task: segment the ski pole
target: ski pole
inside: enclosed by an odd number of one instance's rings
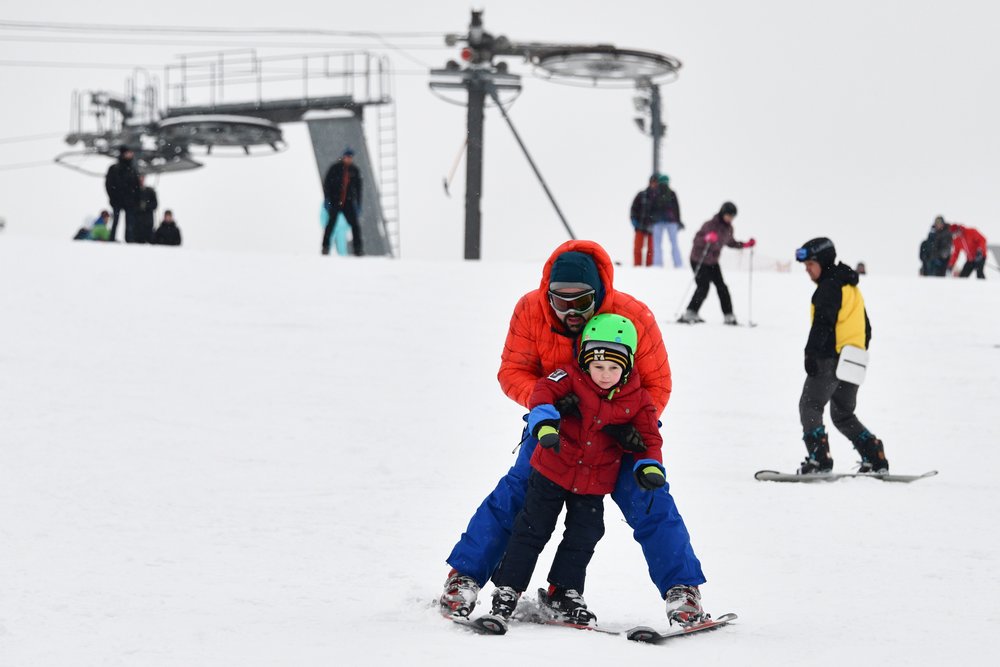
[[[675,318],[679,318],[681,314],[680,309],[684,306],[684,302],[687,298],[687,294],[690,290],[692,285],[696,282],[698,275],[709,250],[710,244],[706,243],[704,250],[695,269],[693,277],[686,287],[682,295],[682,298],[675,312]]]
[[[754,247],[751,245],[750,252],[750,263],[748,285],[749,283],[748,306],[748,325],[752,327],[754,324],[752,318],[752,296],[753,292],[752,288],[752,284],[754,261]]]

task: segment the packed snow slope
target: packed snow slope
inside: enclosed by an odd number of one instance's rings
[[[509,665],[517,664],[882,665],[991,664],[1000,615],[999,427],[1000,321],[998,282],[868,276],[861,282],[874,328],[871,370],[860,395],[859,416],[884,442],[894,472],[941,471],[939,476],[907,486],[858,479],[820,485],[763,484],[752,477],[761,468],[793,470],[804,453],[796,414],[812,285],[802,271],[753,275],[753,329],[724,327],[713,295],[702,310],[710,322],[693,328],[670,323],[691,277],[688,271],[618,268],[617,285],[645,300],[659,317],[673,368],[675,389],[662,426],[668,479],[705,570],[704,602],[711,613],[737,612],[739,622],[720,631],[652,647],[615,637],[548,627],[514,625],[506,637],[480,637],[442,619],[432,606],[448,569],[444,560],[474,509],[512,462],[523,411],[500,392],[494,374],[515,299],[538,284],[541,262],[451,263],[214,253],[169,248],[5,239],[0,237],[0,661],[4,667],[120,666]],[[604,625],[667,624],[661,602],[647,576],[641,552],[609,499],[607,531],[590,568],[586,597]],[[728,277],[740,319],[748,319],[748,274],[731,271]],[[837,433],[830,437],[837,470],[851,469],[856,456]],[[543,554],[532,584],[542,586],[554,543]]]

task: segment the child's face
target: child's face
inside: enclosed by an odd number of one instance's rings
[[[595,383],[603,389],[609,389],[616,385],[622,377],[623,369],[620,365],[610,361],[592,361],[588,366],[588,372]]]

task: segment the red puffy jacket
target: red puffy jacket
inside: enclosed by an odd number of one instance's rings
[[[538,380],[529,401],[529,407],[552,403],[571,392],[578,396],[581,417],[567,416],[559,420],[560,452],[537,446],[530,460],[531,465],[551,481],[571,492],[584,495],[605,495],[614,490],[624,451],[612,437],[600,430],[608,424],[634,424],[648,449],[635,457],[653,459],[662,463],[662,441],[657,424],[657,412],[650,394],[641,386],[641,378],[634,372],[625,384],[608,397],[608,392],[598,387],[578,365],[573,364]]]
[[[631,319],[639,334],[634,366],[642,378],[642,385],[650,394],[656,407],[657,415],[661,414],[669,399],[672,386],[669,362],[660,330],[652,313],[644,303],[625,293],[613,289],[613,264],[604,249],[594,241],[575,240],[565,242],[554,251],[544,266],[539,288],[524,295],[516,304],[502,354],[498,380],[505,394],[520,405],[528,407],[528,402],[537,381],[561,366],[575,365],[574,335],[567,333],[549,304],[547,296],[552,264],[558,256],[566,252],[575,251],[586,253],[594,259],[606,294],[597,312],[618,314]]]
[[[949,269],[954,267],[961,253],[964,252],[966,256],[966,261],[973,261],[977,256],[977,251],[983,257],[987,257],[987,240],[977,229],[956,224],[953,224],[948,227],[952,233],[953,239],[953,252],[948,264]]]

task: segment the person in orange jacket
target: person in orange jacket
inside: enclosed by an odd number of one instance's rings
[[[974,228],[952,223],[949,228],[952,233],[953,251],[948,264],[949,271],[953,269],[960,255],[964,252],[966,257],[966,261],[960,273],[956,271],[955,275],[965,278],[970,276],[975,269],[978,279],[985,279],[984,269],[987,253],[987,242],[984,236]]]
[[[660,415],[667,404],[672,389],[669,361],[658,325],[648,306],[628,294],[613,289],[613,264],[603,247],[593,241],[575,240],[559,245],[544,266],[539,287],[522,296],[515,306],[501,358],[498,380],[504,393],[526,409],[538,380],[573,362],[577,357],[574,343],[587,321],[597,313],[614,312],[630,319],[639,334],[634,366]],[[623,459],[612,498],[622,511],[646,557],[651,578],[666,602],[670,622],[695,622],[703,616],[698,585],[706,582],[687,530],[666,484],[650,495],[638,486],[633,471],[636,462],[627,453]],[[476,512],[446,561],[451,567],[440,602],[444,614],[468,617],[476,603],[479,591],[493,573],[505,552],[515,517],[522,508],[531,467],[529,462],[538,440],[525,429],[516,462]],[[562,398],[556,406],[560,411],[572,411],[575,396]]]

